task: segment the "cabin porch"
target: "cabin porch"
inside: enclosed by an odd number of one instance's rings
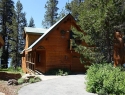
[[[31,51],[26,54],[26,66],[27,72],[30,72],[35,73],[36,70],[44,73],[45,71],[46,58],[45,54],[46,54],[45,50],[33,50],[35,51]]]

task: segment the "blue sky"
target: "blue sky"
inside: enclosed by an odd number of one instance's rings
[[[26,13],[27,22],[29,23],[30,18],[33,17],[35,25],[35,27],[42,28],[42,21],[44,18],[45,11],[46,11],[44,7],[47,1],[48,0],[20,0],[21,4],[22,2],[23,8],[23,12],[27,12]],[[62,10],[63,7],[64,9],[66,2],[71,1],[69,0],[58,0],[59,2],[57,6],[59,9],[58,13],[59,12]],[[19,0],[13,0],[16,5],[16,2]]]

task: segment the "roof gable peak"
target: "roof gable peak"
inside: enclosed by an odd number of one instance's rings
[[[71,14],[70,13],[68,14],[58,21],[48,29],[47,30],[44,34],[33,43],[27,50],[30,50],[41,40],[54,28],[61,22],[65,19],[70,16],[75,20]]]

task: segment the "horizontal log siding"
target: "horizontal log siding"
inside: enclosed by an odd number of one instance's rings
[[[71,25],[75,26],[74,22],[72,21],[68,21],[64,23],[64,22],[61,23],[55,28],[46,36],[33,48],[34,50],[38,48],[39,46],[43,46],[45,48],[46,52],[46,61],[45,72],[51,69],[56,68],[67,68],[74,71],[83,71],[85,70],[84,65],[80,63],[79,58],[75,59],[73,58],[74,52],[70,51],[69,40],[70,42],[70,35]],[[65,33],[63,36],[60,31],[63,30],[65,31]],[[82,44],[85,45],[85,43]]]

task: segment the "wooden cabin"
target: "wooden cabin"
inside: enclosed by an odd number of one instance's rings
[[[66,68],[72,71],[77,72],[82,72],[86,70],[83,63],[82,65],[80,62],[79,55],[73,50],[71,45],[72,41],[72,32],[71,27],[74,26],[79,31],[81,31],[79,27],[77,26],[75,21],[72,15],[70,14],[68,14],[48,29],[32,28],[26,27],[24,28],[25,40],[26,40],[25,49],[21,52],[22,56],[22,68],[25,73],[32,71],[33,73],[36,69],[37,70],[44,73],[51,69],[58,68]],[[83,45],[86,45],[86,43],[83,43]]]
[[[2,36],[0,34],[0,49],[4,44],[4,42]]]

